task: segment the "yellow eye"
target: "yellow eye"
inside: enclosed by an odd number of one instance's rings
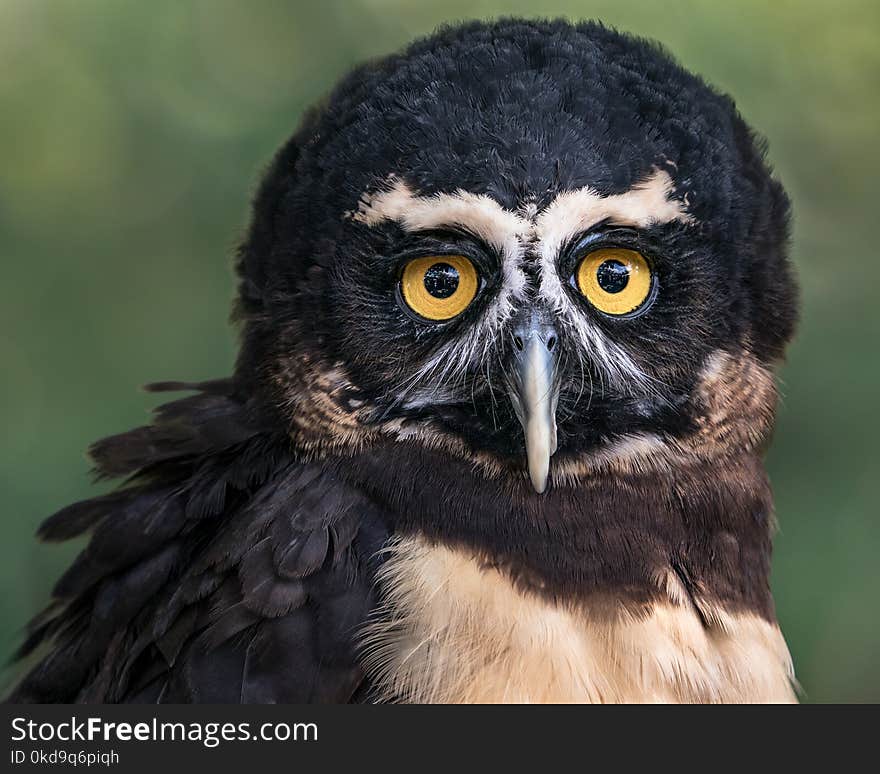
[[[601,248],[585,256],[578,267],[576,274],[576,280],[578,288],[594,307],[609,315],[623,315],[633,312],[643,305],[650,295],[652,284],[652,272],[645,258],[636,251],[619,248]]]
[[[478,289],[478,277],[476,269],[466,257],[457,255],[444,255],[418,258],[411,261],[405,266],[401,280],[401,293],[406,303],[417,315],[429,320],[439,321],[451,319],[465,310],[474,298]]]

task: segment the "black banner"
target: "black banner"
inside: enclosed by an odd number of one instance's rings
[[[812,725],[827,737],[829,719],[817,708],[734,708],[556,707],[250,706],[204,705],[194,706],[4,705],[2,723],[6,746],[0,771],[16,772],[37,769],[136,772],[157,772],[157,767],[170,767],[172,772],[193,764],[253,774],[252,766],[281,766],[292,774],[314,765],[326,770],[328,765],[384,766],[392,762],[419,771],[430,764],[458,762],[468,769],[488,753],[497,766],[504,759],[522,762],[531,757],[548,765],[572,755],[593,763],[610,755],[620,763],[632,765],[641,758],[648,766],[659,757],[678,758],[692,754],[696,746],[714,743],[728,746],[724,758],[732,760],[747,749],[730,749],[730,739],[748,725],[752,751],[767,743],[778,748],[787,726],[799,725],[799,748],[809,737],[804,727]]]

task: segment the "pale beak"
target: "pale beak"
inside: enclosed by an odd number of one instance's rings
[[[528,324],[518,327],[514,333],[515,354],[509,386],[509,392],[515,412],[524,430],[528,472],[536,492],[543,493],[547,486],[550,458],[557,449],[557,438],[556,413],[559,391],[556,378],[558,339],[554,327],[534,318]]]

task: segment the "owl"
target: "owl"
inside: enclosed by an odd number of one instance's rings
[[[792,662],[775,617],[769,581],[774,504],[762,458],[772,432],[777,395],[774,371],[795,328],[797,294],[787,253],[790,202],[765,161],[765,146],[725,97],[653,44],[594,23],[506,20],[452,26],[347,75],[276,154],[254,199],[251,224],[237,256],[239,351],[232,376],[204,383],[165,382],[152,390],[190,392],[159,408],[150,424],[97,442],[90,450],[99,476],[123,480],[116,491],[68,506],[42,524],[40,537],[55,542],[90,532],[89,542],[55,586],[53,601],[31,624],[20,652],[33,662],[9,698],[21,702],[407,702],[416,703],[795,702]]]

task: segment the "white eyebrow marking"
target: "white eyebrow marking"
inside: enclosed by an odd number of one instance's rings
[[[641,228],[677,221],[688,224],[694,222],[692,217],[687,213],[683,202],[669,196],[674,190],[673,181],[665,170],[655,169],[652,174],[624,193],[604,196],[589,187],[562,192],[537,217],[535,223],[536,236],[545,255],[556,254],[569,239],[597,224],[606,220],[613,225]]]
[[[388,220],[396,221],[407,231],[427,230],[445,226],[456,226],[466,229],[503,253],[518,253],[519,246],[517,237],[531,224],[516,214],[507,210],[491,197],[462,190],[451,193],[440,193],[429,196],[416,195],[403,180],[393,178],[392,187],[362,196],[358,211],[352,215],[354,220],[373,226]]]
[[[416,375],[420,380],[442,366],[442,376],[473,364],[479,354],[486,355],[498,330],[515,311],[515,302],[525,299],[527,280],[522,266],[527,247],[536,251],[540,278],[539,295],[548,302],[577,341],[582,355],[592,360],[608,380],[629,391],[635,386],[645,390],[651,380],[622,348],[603,334],[570,299],[556,268],[557,255],[569,240],[604,220],[614,225],[641,228],[676,221],[687,224],[695,222],[686,210],[686,203],[671,196],[675,188],[668,172],[655,168],[651,174],[624,193],[605,196],[589,187],[559,193],[546,208],[538,213],[534,203],[526,203],[517,213],[507,209],[491,197],[462,190],[425,196],[417,194],[400,178],[392,175],[380,190],[363,194],[357,210],[348,217],[371,227],[386,221],[395,221],[406,231],[413,232],[448,227],[462,228],[496,249],[501,257],[503,282],[499,295],[467,337],[467,347],[444,345]]]

